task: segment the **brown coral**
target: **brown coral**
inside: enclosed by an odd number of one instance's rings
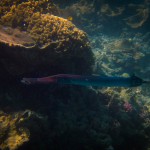
[[[27,129],[22,127],[18,127],[21,117],[21,113],[11,115],[3,113],[4,112],[0,112],[0,148],[3,150],[9,148],[10,150],[14,150],[16,149],[26,142],[29,141],[29,133]]]
[[[33,0],[29,0],[24,2],[20,0],[11,1],[5,2],[5,0],[3,0],[0,2],[1,4],[0,10],[1,14],[0,19],[1,24],[13,27],[17,27],[18,26],[22,29],[24,29],[26,25],[27,27],[28,21],[29,21],[31,16],[36,12],[45,13],[58,14],[58,12],[57,8],[53,3],[51,0],[38,0],[40,1]]]
[[[75,71],[80,69],[80,72],[86,72],[86,70],[91,70],[91,66],[93,62],[93,55],[90,48],[88,39],[86,33],[80,30],[71,22],[66,19],[54,15],[57,10],[51,1],[43,0],[37,1],[33,0],[29,0],[24,2],[10,6],[10,11],[6,12],[0,19],[2,25],[1,28],[1,33],[0,44],[3,48],[0,52],[0,61],[6,70],[10,73],[15,75],[17,74],[21,74],[45,68],[52,69],[50,68],[55,68],[56,73],[58,68],[64,72],[67,68],[67,72],[71,70]],[[80,65],[82,63],[83,68],[78,67],[75,70],[73,69],[75,65],[76,66]],[[10,29],[11,33],[8,33]],[[42,5],[44,7],[39,7]],[[70,61],[74,60],[74,62]],[[72,65],[69,64],[72,63]]]
[[[47,131],[47,126],[44,124],[47,123],[46,118],[36,113],[29,110],[24,110],[26,111],[22,111],[10,114],[7,114],[3,112],[0,112],[0,149],[3,150],[9,149],[10,150],[15,150],[19,148],[25,146],[23,145],[28,146],[29,150],[30,148],[30,142],[37,141],[43,136],[45,136],[44,130]],[[32,138],[38,135],[42,135],[38,138]],[[38,141],[38,142],[40,146],[40,142]],[[37,146],[36,144],[35,147]],[[25,144],[26,142],[26,145]]]
[[[27,30],[30,34],[32,38],[36,41],[40,48],[44,48],[48,46],[54,46],[56,50],[56,51],[61,50],[66,51],[72,47],[72,46],[77,44],[78,43],[82,43],[81,45],[82,47],[80,48],[89,47],[89,43],[87,39],[86,33],[80,30],[74,25],[69,21],[67,19],[63,19],[63,18],[48,14],[45,14],[35,13],[31,18],[32,21],[29,23],[28,30]]]

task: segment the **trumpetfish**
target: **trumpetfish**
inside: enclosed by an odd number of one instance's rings
[[[55,75],[46,77],[36,78],[23,78],[21,81],[22,83],[30,85],[31,84],[49,84],[53,83],[56,84],[73,85],[91,86],[104,87],[134,87],[142,85],[144,83],[150,83],[150,81],[145,81],[138,77],[134,75],[129,77],[125,77],[111,76],[99,76],[91,75],[87,76],[83,75],[79,75],[63,74],[59,74]]]

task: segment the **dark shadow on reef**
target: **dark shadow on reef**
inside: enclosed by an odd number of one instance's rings
[[[115,99],[110,103],[110,97],[105,95],[100,92],[97,92],[93,89],[84,87],[76,86],[50,85],[39,85],[29,86],[18,84],[8,86],[0,90],[2,93],[0,94],[3,101],[0,109],[10,114],[15,111],[18,112],[25,109],[32,110],[37,113],[32,115],[30,119],[18,126],[24,125],[23,126],[30,130],[30,140],[18,148],[20,150],[31,149],[44,150],[42,149],[62,150],[66,149],[69,150],[71,149],[76,150],[81,148],[84,150],[89,150],[104,149],[127,150],[125,149],[131,150],[135,149],[137,150],[146,149],[149,138],[145,135],[149,135],[149,131],[150,127],[144,125],[144,120],[137,114],[137,110],[130,112],[125,111],[122,104],[119,100]],[[26,118],[29,116],[30,112],[23,112],[23,117]],[[38,114],[42,114],[42,116],[38,115]],[[139,111],[141,109],[139,106]]]

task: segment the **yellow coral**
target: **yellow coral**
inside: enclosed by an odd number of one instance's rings
[[[40,1],[32,0],[28,0],[27,2],[23,2],[20,0],[16,0],[15,2],[11,1],[4,2],[6,1],[4,0],[2,0],[0,3],[0,20],[1,24],[6,25],[13,27],[16,26],[20,26],[22,28],[27,24],[26,19],[29,20],[33,13],[38,12],[43,13],[47,13],[47,12],[55,14],[59,12],[57,12],[57,7],[51,2],[53,1],[47,0],[38,0]],[[41,8],[44,7],[45,9]]]
[[[16,131],[12,131],[9,136],[9,137],[6,142],[6,143],[8,146],[10,150],[14,150],[18,148],[20,146],[25,142],[29,141],[29,137],[27,133],[25,131],[21,133],[18,134]]]
[[[68,46],[68,48],[72,46],[74,44],[70,42],[73,40],[75,43],[75,41],[79,41],[85,45],[82,46],[89,46],[88,39],[87,41],[86,33],[82,31],[75,27],[76,26],[66,19],[64,19],[60,17],[49,14],[46,14],[34,13],[31,18],[32,21],[30,22],[27,30],[30,34],[31,36],[37,43],[41,48],[44,48],[49,45],[55,45],[58,47],[63,47],[61,48]],[[66,44],[67,43],[69,44]]]
[[[23,2],[15,5],[11,5],[8,12],[4,13],[0,18],[0,23],[4,28],[8,28],[4,25],[10,26],[13,29],[17,29],[22,35],[26,35],[26,37],[29,37],[33,40],[27,40],[28,38],[22,37],[17,39],[16,37],[14,42],[14,36],[10,35],[8,43],[1,35],[2,41],[0,38],[1,43],[5,43],[10,44],[10,46],[20,46],[20,42],[18,39],[20,39],[23,44],[21,42],[21,47],[22,45],[26,48],[26,44],[24,46],[24,42],[31,43],[31,45],[27,43],[27,48],[35,49],[32,51],[25,51],[26,55],[25,56],[24,51],[20,51],[16,48],[17,54],[15,51],[11,51],[14,55],[13,59],[18,55],[17,58],[21,57],[16,64],[16,60],[13,60],[12,59],[11,66],[7,64],[11,63],[6,60],[2,60],[5,67],[11,74],[20,74],[24,73],[28,71],[35,70],[41,66],[49,66],[53,64],[59,65],[56,62],[56,61],[65,59],[61,57],[61,53],[65,52],[67,61],[72,61],[67,58],[76,58],[80,60],[84,60],[84,64],[93,64],[93,55],[90,48],[89,41],[87,37],[86,33],[80,30],[71,22],[66,19],[56,16],[53,12],[58,11],[51,1],[48,1],[48,5],[46,0],[27,0]],[[40,49],[45,50],[45,53],[41,52]],[[80,61],[74,62],[76,65]],[[86,58],[91,56],[90,60]],[[91,69],[91,65],[90,67],[84,67],[89,68]],[[67,67],[63,68],[67,70]],[[34,67],[32,66],[34,63]],[[5,36],[8,37],[8,35]],[[32,57],[31,55],[32,52]],[[33,43],[33,47],[32,46]]]
[[[11,0],[9,7],[5,4],[9,3],[9,1],[7,1],[7,3],[4,3],[4,0],[0,3],[4,5],[1,6],[5,7],[7,6],[7,12],[3,10],[3,14],[0,18],[0,23],[11,27],[16,27],[22,30],[28,31],[33,39],[35,40],[39,48],[44,48],[50,45],[54,46],[54,50],[55,49],[59,51],[61,47],[61,50],[66,51],[71,48],[74,44],[81,43],[81,47],[89,47],[89,43],[87,39],[86,33],[82,31],[75,27],[69,20],[53,15],[51,14],[56,14],[58,10],[56,6],[49,0],[40,0],[38,1],[34,0],[30,0],[23,2],[19,0],[15,1],[15,3],[14,4]]]
[[[21,116],[21,113],[10,115],[6,114],[2,112],[0,114],[0,149],[4,150],[5,149],[15,150],[16,149],[24,143],[28,141],[29,141],[29,131],[27,129],[23,128],[18,128],[18,123],[20,122],[18,122]]]

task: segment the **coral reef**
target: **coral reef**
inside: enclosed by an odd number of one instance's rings
[[[109,150],[148,150],[150,147],[150,94],[149,92],[150,88],[148,84],[135,88],[108,88],[86,87],[66,85],[21,85],[20,80],[23,76],[28,77],[40,77],[58,73],[95,74],[113,76],[128,76],[134,73],[138,76],[145,80],[149,80],[150,72],[149,61],[150,53],[150,34],[146,28],[146,35],[138,29],[143,29],[149,20],[149,0],[145,0],[145,2],[137,1],[135,5],[127,5],[132,1],[122,1],[118,2],[109,0],[95,0],[91,2],[90,0],[77,0],[76,3],[72,0],[68,0],[64,1],[56,0],[61,5],[61,10],[50,0],[0,0],[0,84],[0,149],[21,150],[33,149],[40,150],[60,150],[64,149],[79,150],[77,149],[88,150],[102,149]],[[87,34],[75,26],[75,24],[86,31]],[[91,69],[95,57],[94,71]],[[142,14],[146,18],[141,18]],[[91,51],[91,45],[93,52]]]
[[[141,150],[141,149],[146,150],[149,144],[149,130],[150,126],[149,117],[149,112],[146,106],[143,97],[140,97],[141,89],[123,89],[111,88],[107,89],[88,88],[77,86],[66,86],[32,87],[20,87],[16,85],[16,87],[10,87],[1,93],[0,94],[7,101],[7,105],[15,107],[19,109],[23,107],[30,107],[35,110],[47,116],[48,116],[48,122],[39,123],[41,116],[37,117],[36,118],[36,114],[30,111],[21,112],[20,118],[29,118],[31,119],[24,119],[23,127],[28,129],[30,132],[29,141],[24,144],[20,147],[21,150],[28,149],[38,149],[36,150],[45,149],[60,150],[63,148],[68,149],[72,149],[76,150],[82,148],[83,150],[94,149],[109,149],[109,148],[118,150],[122,149],[124,150],[128,149],[130,150],[134,149]],[[132,107],[132,109],[126,107],[125,103],[129,103]],[[38,121],[32,121],[32,118],[34,119]],[[19,123],[19,127],[23,125]],[[8,97],[11,99],[8,102]],[[18,100],[14,99],[18,97]],[[32,115],[33,117],[27,117]],[[25,121],[29,120],[28,123]],[[139,141],[137,144],[137,139]]]
[[[35,13],[31,18],[32,21],[30,21],[27,31],[29,32],[32,37],[37,43],[41,49],[52,45],[57,52],[61,47],[61,50],[66,51],[77,45],[79,44],[77,43],[81,43],[80,48],[83,49],[86,47],[88,48],[89,46],[89,42],[88,42],[86,33],[82,31],[75,27],[71,22],[67,20],[53,15],[45,14]]]
[[[1,63],[8,73],[15,75],[20,75],[26,73],[43,70],[43,68],[49,68],[49,72],[56,71],[52,73],[65,72],[73,72],[77,71],[81,73],[91,71],[91,66],[94,60],[93,56],[86,33],[79,29],[72,23],[66,19],[54,15],[58,12],[57,7],[50,1],[45,0],[37,1],[32,0],[30,1],[20,2],[16,1],[16,3],[10,4],[8,10],[4,12],[0,19],[1,26],[0,29],[1,35],[0,40],[0,44],[3,48],[0,52]],[[78,70],[80,64],[82,60],[83,64],[83,68]],[[1,6],[7,6],[7,3],[5,3]],[[75,60],[74,63],[70,61]]]
[[[95,67],[96,74],[106,75],[111,76],[126,76],[131,75],[134,73],[144,79],[149,81],[149,68],[147,68],[145,62],[149,63],[148,56],[149,58],[149,43],[150,45],[149,37],[149,33],[143,34],[137,33],[131,34],[126,31],[118,37],[110,37],[103,35],[96,36],[91,38],[91,41],[96,60]],[[138,128],[140,131],[143,127],[145,133],[137,135],[139,140],[141,135],[142,135],[146,142],[148,140],[147,135],[149,138],[149,132],[148,135],[145,131],[149,128],[149,119],[148,119],[150,111],[150,106],[149,89],[149,85],[144,85],[136,88],[109,88],[95,89],[102,93],[111,97],[108,100],[107,106],[112,112],[114,111],[113,117],[116,114],[120,115],[119,122],[118,120],[117,124],[122,125],[127,121],[127,122],[132,118],[137,119],[136,121],[142,124]],[[138,134],[135,132],[131,132],[134,130],[130,130],[131,134],[128,136],[131,138],[133,134]],[[149,143],[146,147],[142,148],[146,150],[149,147]],[[126,130],[129,133],[130,124]],[[126,149],[132,149],[130,146]],[[131,115],[129,117],[126,113]],[[134,142],[131,144],[130,142],[131,146]]]
[[[144,50],[148,48],[149,42],[147,38],[150,36],[148,34],[144,34],[146,35],[142,37],[142,35],[137,34],[133,37],[128,35],[122,35],[118,38],[108,37],[102,36],[98,36],[98,38],[94,37],[96,38],[91,42],[93,46],[93,50],[95,54],[96,61],[95,69],[102,74],[109,75],[121,75],[126,72],[130,73],[128,74],[133,74],[132,70],[133,71],[134,69],[134,73],[136,73],[140,76],[141,72],[144,75],[142,72],[143,68],[143,63],[149,54],[149,52]],[[92,37],[91,41],[93,39]]]
[[[0,13],[1,11],[0,22],[1,24],[13,27],[20,27],[22,29],[26,29],[26,27],[30,20],[30,18],[35,12],[46,13],[54,14],[58,14],[58,10],[56,6],[55,6],[51,0],[43,0],[35,1],[37,0],[20,1],[22,0],[8,1],[2,0],[0,3]]]
[[[89,34],[96,34],[94,35],[101,33],[108,34],[106,33],[112,34],[116,34],[121,31],[122,28],[128,28],[133,29],[142,28],[142,29],[146,26],[148,26],[149,18],[149,1],[144,0],[146,1],[141,2],[139,1],[135,3],[136,2],[129,2],[121,1],[118,3],[114,1],[105,0],[101,1],[96,0],[91,2],[91,1],[80,0],[70,5],[65,4],[65,7],[62,12],[60,10],[62,17],[63,15],[66,19],[70,15],[73,19],[73,23],[74,23]]]
[[[49,102],[45,108],[50,117],[51,141],[54,144],[50,145],[50,149],[61,149],[60,145],[66,148],[71,149],[77,149],[81,148],[86,150],[89,149],[107,149],[111,148],[120,150],[121,149],[134,149],[134,148],[139,150],[144,147],[148,147],[149,133],[145,132],[149,129],[150,125],[147,120],[150,114],[147,112],[147,108],[142,107],[139,100],[135,101],[127,101],[122,101],[117,93],[115,89],[110,90],[112,91],[112,95],[102,94],[101,90],[90,89],[92,88],[76,87],[57,87],[52,93],[49,97]],[[129,110],[123,105],[128,102],[132,105],[132,111]],[[141,140],[145,142],[136,143],[137,140]],[[134,97],[136,95],[133,90]],[[43,96],[42,94],[41,101],[42,101]],[[127,93],[128,95],[129,91],[128,89]],[[139,93],[137,97],[141,94]]]
[[[80,0],[82,1],[79,1],[68,6],[66,4],[65,8],[61,9],[60,12],[60,13],[62,17],[67,19],[67,18],[71,16],[72,18],[72,22],[76,25],[82,29],[84,29],[84,31],[89,32],[94,30],[94,27],[93,16],[95,16],[94,0],[92,3],[91,1],[89,2],[84,0]],[[88,19],[91,18],[90,20]]]
[[[100,12],[105,15],[107,16],[111,16],[112,17],[117,16],[122,14],[125,8],[123,7],[116,7],[114,11],[112,8],[110,8],[109,4],[103,4],[101,7]]]
[[[138,28],[142,26],[143,26],[143,25],[147,20],[149,17],[149,9],[146,5],[145,7],[146,3],[145,5],[137,5],[139,6],[133,5],[128,5],[131,7],[135,7],[136,8],[136,12],[138,12],[134,15],[124,19],[127,25],[128,25],[133,28]]]
[[[81,20],[83,15],[88,15],[95,11],[93,4],[94,3],[89,3],[86,1],[80,1],[76,3],[75,3],[70,6],[66,7],[67,8],[60,10],[62,11],[62,15],[66,17],[69,15],[73,16],[74,17],[81,17]]]
[[[31,130],[33,127],[37,135],[41,133],[42,132],[35,129],[36,125],[37,127],[37,122],[41,127],[44,126],[44,118],[41,117],[37,114],[31,111],[27,110],[26,111],[16,112],[18,113],[7,114],[3,112],[0,112],[0,148],[3,150],[9,149],[10,150],[14,150],[18,149],[23,146],[32,139],[33,141],[32,136],[33,130]]]

